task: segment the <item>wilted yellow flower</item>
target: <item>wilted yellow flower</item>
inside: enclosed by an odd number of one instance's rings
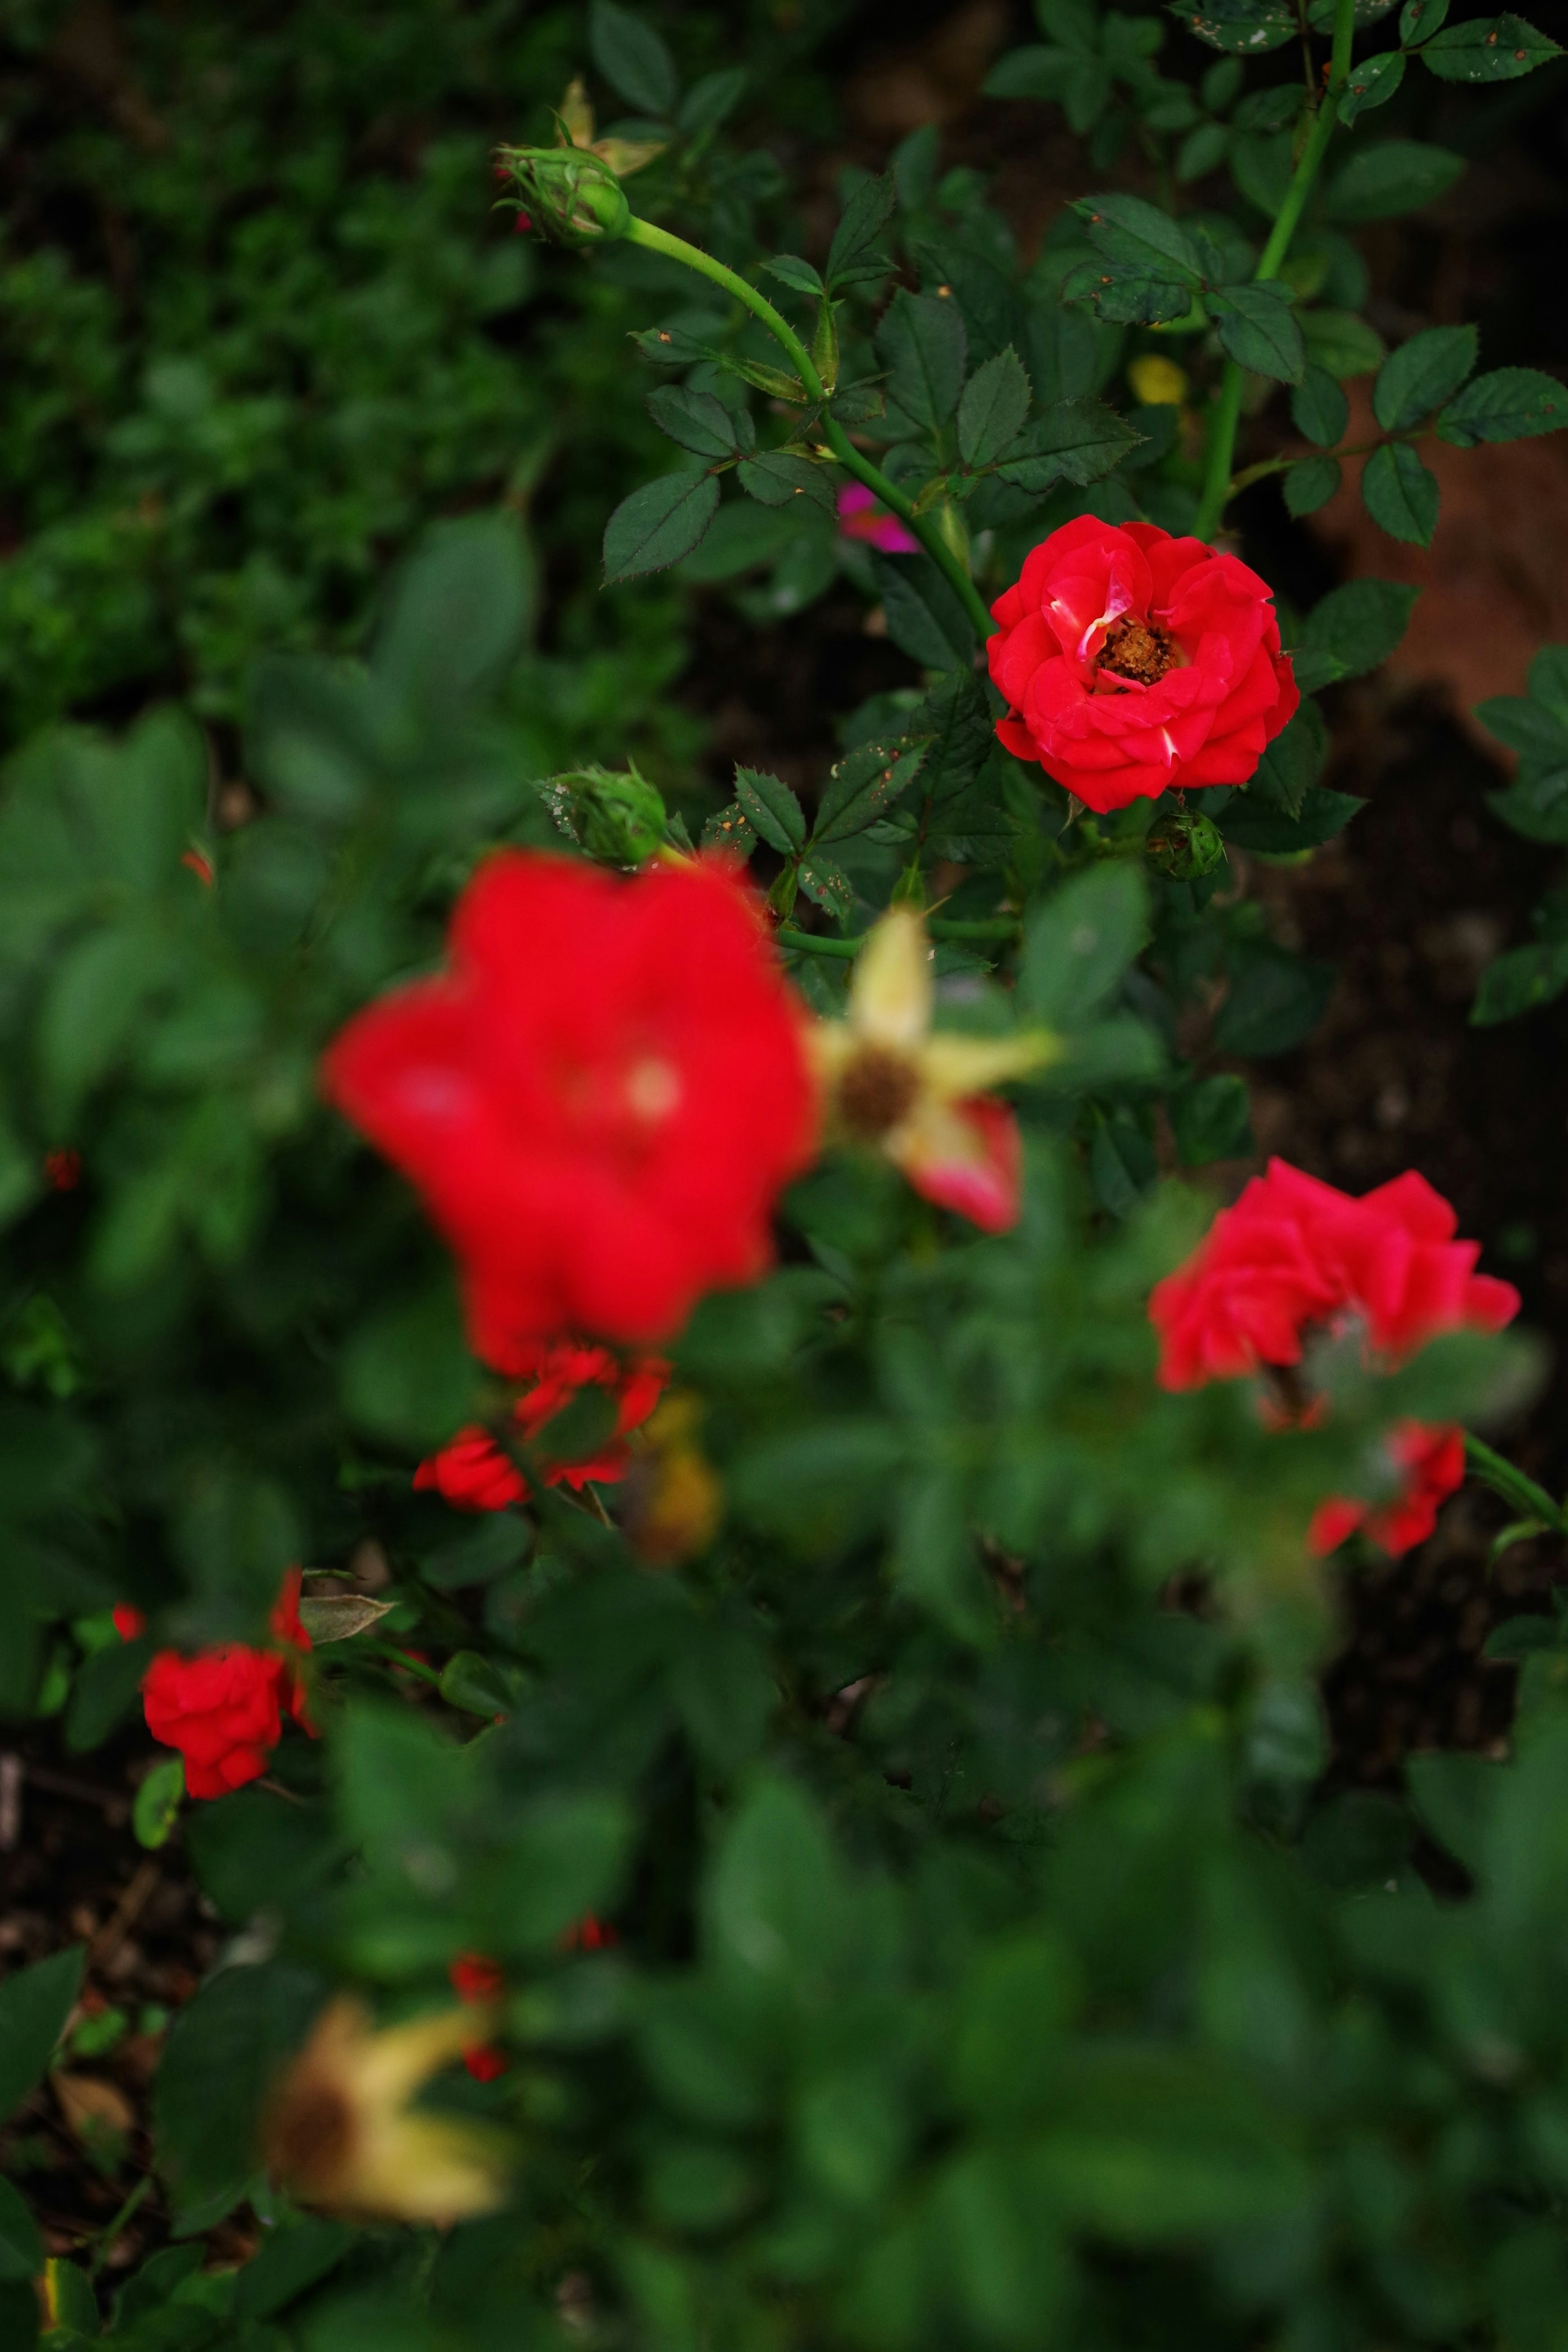
[[[634,142],[610,138],[596,140],[594,113],[581,78],[577,76],[569,86],[558,111],[558,121],[570,145],[593,153],[622,179],[640,170],[664,150],[664,142]]]
[[[897,906],[875,924],[853,969],[846,1020],[817,1023],[811,1034],[815,1059],[827,1090],[830,1122],[845,1139],[873,1145],[898,1167],[916,1192],[994,1233],[1009,1228],[1018,1215],[1021,1146],[1010,1108],[984,1090],[1054,1060],[1061,1049],[1052,1034],[1040,1029],[999,1038],[934,1032],[935,988],[932,958],[923,919],[910,908]]]
[[[1145,353],[1134,359],[1127,368],[1128,382],[1137,400],[1145,405],[1181,405],[1186,401],[1189,388],[1187,375],[1177,363],[1159,354]]]
[[[332,2211],[446,2225],[491,2210],[503,2201],[506,2188],[506,2148],[497,2136],[464,2119],[411,2111],[409,2100],[439,2068],[468,2049],[485,2028],[475,2002],[378,2031],[361,2002],[344,1995],[328,2005],[269,2101],[264,2126],[264,2153],[268,2170],[300,2200]]]

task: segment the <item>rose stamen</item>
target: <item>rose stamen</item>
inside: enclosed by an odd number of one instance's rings
[[[1127,619],[1118,622],[1110,631],[1093,667],[1147,686],[1163,677],[1177,660],[1177,648],[1168,631],[1155,623]]]

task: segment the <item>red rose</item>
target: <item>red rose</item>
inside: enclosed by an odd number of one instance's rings
[[[706,1289],[751,1280],[769,1263],[771,1207],[782,1185],[810,1160],[818,1114],[795,1003],[775,963],[753,893],[728,864],[713,859],[658,866],[628,881],[558,856],[505,851],[492,858],[465,890],[454,916],[448,971],[397,992],[351,1020],[329,1051],[322,1074],[329,1097],[413,1180],[461,1262],[472,1341],[481,1357],[498,1361],[520,1341],[577,1329],[639,1344],[674,1332]]]
[[[565,1483],[579,1491],[585,1483],[620,1480],[631,1461],[624,1437],[651,1415],[669,1378],[669,1366],[653,1359],[624,1367],[606,1349],[567,1342],[551,1345],[532,1342],[514,1352],[504,1368],[517,1377],[536,1376],[536,1384],[514,1404],[511,1418],[520,1438],[527,1443],[585,1387],[597,1384],[610,1391],[617,1401],[616,1432],[595,1456],[564,1465],[547,1461],[543,1465],[545,1484]],[[462,1430],[450,1444],[420,1465],[413,1480],[415,1489],[435,1489],[455,1507],[480,1511],[500,1510],[526,1499],[528,1489],[520,1473],[488,1432],[477,1427]]]
[[[1333,1551],[1357,1528],[1388,1554],[1396,1558],[1432,1535],[1440,1504],[1461,1486],[1466,1472],[1463,1431],[1454,1426],[1435,1427],[1407,1421],[1390,1432],[1387,1450],[1405,1476],[1401,1491],[1392,1501],[1375,1506],[1343,1497],[1330,1498],[1315,1511],[1308,1531],[1308,1548],[1321,1556]]]
[[[1299,697],[1266,583],[1238,559],[1146,523],[1114,526],[1082,516],[1048,536],[1026,558],[1019,581],[991,607],[999,629],[986,646],[992,677],[1010,707],[997,730],[1003,746],[1019,759],[1036,761],[1092,811],[1104,814],[1168,789],[1245,783],[1299,705]]]
[[[283,1707],[314,1735],[307,1716],[304,1683],[281,1652],[226,1643],[187,1658],[175,1651],[159,1652],[141,1682],[146,1721],[154,1738],[183,1755],[187,1793],[203,1799],[221,1796],[260,1776],[280,1738]],[[270,1622],[279,1642],[307,1652],[312,1645],[298,1619],[299,1570],[291,1570]],[[116,1622],[126,1639],[141,1630],[136,1611],[116,1610]]]
[[[1161,1338],[1160,1385],[1175,1391],[1300,1361],[1306,1329],[1362,1318],[1372,1348],[1387,1360],[1406,1357],[1439,1332],[1464,1327],[1498,1330],[1518,1312],[1520,1296],[1511,1284],[1473,1273],[1480,1245],[1454,1239],[1456,1213],[1419,1175],[1410,1171],[1357,1200],[1275,1158],[1263,1177],[1250,1180],[1233,1206],[1218,1213],[1206,1239],[1185,1265],[1155,1286],[1149,1314]]]

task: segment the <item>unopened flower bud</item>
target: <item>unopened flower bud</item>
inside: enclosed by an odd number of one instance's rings
[[[1177,880],[1193,880],[1208,875],[1224,861],[1227,854],[1220,833],[1211,819],[1199,814],[1185,811],[1173,815],[1147,838],[1146,849],[1157,870]]]
[[[615,173],[591,152],[571,146],[545,149],[502,148],[497,152],[516,188],[520,209],[536,231],[553,243],[572,245],[617,238],[624,235],[632,220],[629,204]]]
[[[623,866],[639,866],[654,855],[665,839],[666,811],[660,792],[633,768],[620,773],[595,764],[553,776],[539,787],[559,829],[595,859]]]

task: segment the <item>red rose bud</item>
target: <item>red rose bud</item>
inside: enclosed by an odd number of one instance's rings
[[[51,1150],[45,1155],[44,1167],[46,1178],[51,1188],[57,1191],[68,1191],[75,1188],[79,1181],[82,1166],[81,1157],[78,1150],[68,1147]]]
[[[523,200],[519,209],[541,236],[553,243],[573,245],[596,242],[623,236],[632,220],[630,205],[614,172],[594,153],[573,145],[546,149],[503,148],[498,151],[499,159]]]
[[[214,884],[214,868],[205,853],[194,847],[189,847],[181,855],[181,865],[193,874],[204,886],[210,887]]]
[[[653,1359],[624,1367],[605,1349],[567,1343],[531,1343],[502,1368],[518,1377],[536,1372],[537,1381],[513,1407],[511,1420],[519,1438],[527,1444],[576,1396],[592,1385],[605,1389],[617,1406],[614,1433],[601,1448],[584,1460],[563,1463],[544,1460],[543,1481],[549,1486],[565,1483],[577,1492],[587,1483],[616,1482],[624,1476],[631,1457],[625,1438],[653,1413],[669,1377],[669,1366]],[[461,1431],[449,1445],[420,1465],[413,1480],[414,1488],[438,1491],[454,1507],[477,1511],[498,1511],[527,1499],[528,1489],[522,1475],[486,1430],[471,1428]]]
[[[1301,1361],[1305,1331],[1360,1318],[1375,1353],[1392,1362],[1406,1357],[1439,1333],[1462,1328],[1498,1330],[1514,1317],[1521,1302],[1511,1284],[1473,1273],[1480,1245],[1454,1239],[1457,1213],[1413,1171],[1356,1199],[1275,1159],[1263,1177],[1251,1179],[1232,1208],[1221,1211],[1202,1244],[1186,1264],[1154,1287],[1148,1311],[1162,1342],[1158,1377],[1161,1386],[1175,1391]]]
[[[812,1157],[819,1113],[797,1003],[780,973],[753,891],[725,860],[658,865],[630,879],[544,853],[500,852],[481,868],[455,909],[446,972],[395,992],[351,1020],[324,1057],[326,1094],[413,1181],[460,1262],[472,1344],[484,1360],[505,1365],[523,1344],[572,1331],[642,1346],[674,1332],[706,1290],[752,1281],[772,1259],[770,1215],[779,1191]]]
[[[452,1962],[447,1974],[454,1989],[465,2002],[492,2003],[505,1992],[505,1975],[498,1963],[480,1954],[463,1954]],[[505,2052],[489,2042],[477,2041],[464,2050],[463,2062],[472,2078],[481,2083],[492,2082],[509,2070],[510,2059]]]
[[[986,646],[992,677],[1010,708],[996,730],[1005,750],[1037,763],[1090,809],[1103,814],[1172,788],[1245,784],[1300,699],[1266,583],[1236,558],[1145,523],[1114,526],[1083,516],[1048,536],[1026,559],[1020,578],[991,608],[999,628]]]
[[[114,1625],[122,1641],[129,1642],[138,1638],[147,1630],[145,1614],[131,1603],[115,1604],[111,1613]]]

